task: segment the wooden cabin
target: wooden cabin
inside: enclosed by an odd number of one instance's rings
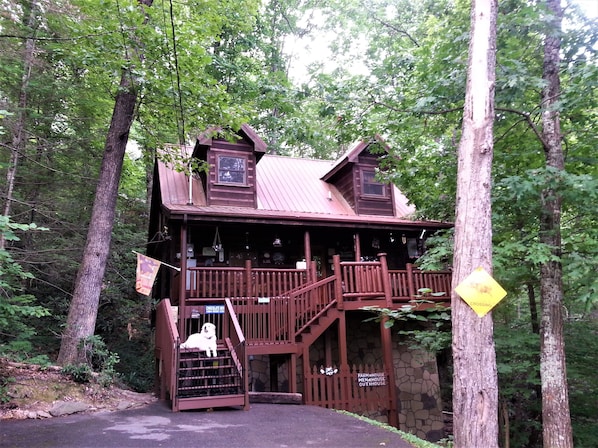
[[[148,255],[181,268],[181,272],[162,268],[154,292],[156,303],[156,365],[161,398],[170,400],[173,411],[232,406],[249,409],[249,400],[264,394],[283,400],[298,399],[303,403],[348,410],[378,419],[432,440],[442,437],[442,419],[438,375],[434,355],[414,351],[400,343],[396,325],[392,331],[380,323],[366,320],[375,315],[362,309],[367,305],[388,308],[433,306],[417,294],[423,288],[447,294],[433,299],[440,303],[449,301],[450,272],[421,272],[412,265],[425,249],[426,238],[451,223],[412,220],[414,208],[395,186],[379,182],[376,177],[379,154],[387,148],[380,139],[360,142],[336,161],[302,159],[267,154],[266,145],[249,126],[244,125],[232,142],[216,132],[201,134],[193,147],[177,148],[178,156],[201,163],[208,168],[188,176],[165,157],[156,161],[151,210]],[[180,344],[207,321],[217,324],[219,356],[211,358],[190,349],[180,350]]]

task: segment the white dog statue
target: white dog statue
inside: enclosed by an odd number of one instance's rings
[[[203,324],[200,332],[191,334],[185,342],[180,345],[180,349],[198,349],[206,352],[206,356],[211,357],[217,357],[217,345],[216,326],[213,324],[208,322]]]

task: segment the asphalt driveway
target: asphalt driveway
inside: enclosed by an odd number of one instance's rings
[[[311,447],[334,448],[372,448],[377,447],[414,448],[397,434],[335,411],[313,406],[266,404],[254,403],[249,411],[234,409],[216,409],[212,411],[185,411],[174,414],[163,400],[144,407],[131,410],[78,415],[41,420],[5,420],[0,423],[0,447],[21,448],[61,448],[138,447],[149,448],[153,447],[252,448],[300,448]]]

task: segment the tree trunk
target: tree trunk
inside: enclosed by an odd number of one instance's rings
[[[541,291],[541,349],[540,358],[542,395],[543,446],[553,448],[566,448],[573,447],[572,429],[570,416],[563,332],[563,295],[561,253],[561,211],[562,197],[557,189],[548,187],[542,191],[542,215],[540,225],[540,241],[552,248],[553,259],[541,265],[540,287]],[[561,142],[560,119],[557,105],[560,94],[560,79],[559,75],[562,19],[562,11],[559,0],[547,0],[547,6],[553,15],[544,45],[544,58],[543,77],[546,83],[542,93],[542,133],[547,168],[552,170],[556,182],[560,174],[564,169],[564,159]]]
[[[80,341],[94,334],[103,279],[109,253],[117,201],[118,189],[130,129],[133,121],[137,98],[137,86],[134,79],[133,71],[130,67],[122,71],[121,78],[105,146],[92,213],[82,260],[75,282],[73,295],[57,362],[61,365],[74,364],[84,361],[80,349]],[[138,0],[139,5],[150,7],[152,0]],[[142,43],[134,42],[140,48]],[[140,60],[143,53],[139,50]]]
[[[481,318],[454,292],[454,288],[476,268],[481,267],[492,273],[491,172],[493,153],[493,135],[497,0],[475,0],[472,5],[467,86],[464,108],[462,136],[459,147],[457,198],[456,211],[452,307],[454,379],[453,384],[454,439],[456,447],[498,447],[498,386],[493,333],[493,321],[490,313]]]
[[[23,136],[26,130],[27,112],[27,95],[35,53],[35,40],[33,39],[37,26],[39,7],[38,2],[30,2],[27,6],[25,14],[28,14],[25,19],[27,28],[32,32],[32,36],[25,40],[23,59],[23,71],[21,77],[21,83],[19,91],[19,98],[16,115],[16,120],[12,132],[12,138],[10,150],[10,158],[6,175],[5,202],[3,209],[3,216],[10,216],[12,206],[14,185],[20,158],[25,146]],[[4,235],[0,233],[0,249],[4,249],[6,244]]]
[[[63,334],[58,361],[60,365],[74,364],[80,362],[79,344],[81,340],[94,334],[102,283],[109,252],[117,199],[118,189],[129,132],[133,120],[137,96],[128,71],[123,71],[119,92],[116,99],[110,126],[107,137],[87,238],[82,260],[76,279],[65,331]]]

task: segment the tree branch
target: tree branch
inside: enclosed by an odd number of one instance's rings
[[[109,35],[113,34],[110,32],[105,32],[107,33],[89,34],[81,36],[71,37],[41,37],[31,36],[12,34],[0,34],[0,38],[25,40],[40,41],[56,42],[65,41],[65,42],[72,41],[76,41],[89,38]],[[134,28],[130,28],[126,31],[133,29]]]
[[[414,45],[418,47],[420,46],[416,40],[407,32],[404,30],[400,29],[389,23],[381,19],[376,16],[373,16],[373,19],[381,24],[386,27],[394,31],[399,34],[401,34],[407,37]]]
[[[515,109],[507,108],[502,108],[496,107],[495,110],[498,111],[512,113],[523,117],[545,149],[547,146],[547,144],[543,138],[541,133],[531,118],[531,114],[527,112],[520,111]]]

